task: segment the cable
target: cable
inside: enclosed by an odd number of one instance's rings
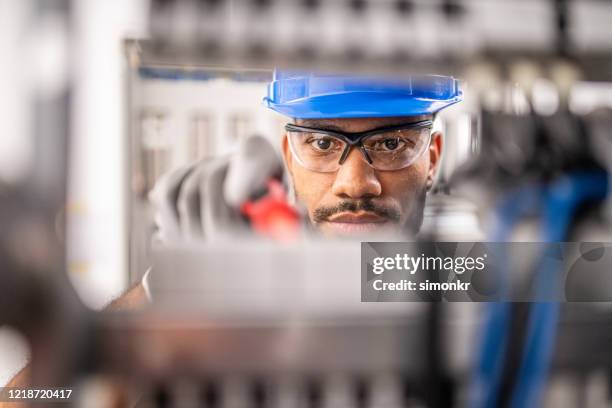
[[[586,202],[604,200],[608,191],[608,174],[604,172],[575,172],[560,179],[549,187],[533,185],[513,191],[501,201],[496,210],[498,225],[493,235],[495,243],[505,241],[520,218],[537,208],[542,215],[542,242],[561,242],[565,238],[576,210]],[[554,343],[559,312],[557,297],[559,280],[556,272],[560,269],[560,261],[543,254],[537,268],[535,298],[550,301],[534,303],[529,316],[528,333],[525,339],[519,372],[511,402],[512,407],[528,407],[537,406],[547,375]],[[483,331],[482,342],[470,399],[470,407],[496,407],[499,403],[499,393],[502,383],[505,357],[509,347],[508,341],[512,311],[511,303],[505,302],[489,303]],[[508,280],[509,272],[507,268],[509,263],[502,248],[496,246],[495,256],[500,267],[499,278],[502,300],[508,293],[510,284]]]
[[[558,293],[560,280],[557,273],[560,269],[561,260],[542,255],[540,272],[536,274],[536,297],[547,301],[534,303],[530,317],[529,326],[521,368],[511,406],[517,408],[534,407],[538,406],[547,377],[555,339],[560,307],[560,303],[555,298]],[[596,172],[577,172],[562,178],[552,185],[547,191],[546,204],[542,229],[544,242],[562,242],[566,237],[574,215],[579,208],[587,202],[602,201],[607,197],[609,189],[608,173],[604,171]]]
[[[480,353],[477,360],[475,373],[470,398],[470,406],[476,408],[497,406],[497,399],[502,377],[505,352],[507,347],[508,333],[510,326],[511,304],[503,300],[508,298],[510,287],[508,265],[509,261],[501,245],[495,244],[491,249],[499,267],[497,279],[499,283],[499,297],[502,301],[488,303],[485,321],[482,331],[482,342],[479,349]],[[540,201],[540,190],[534,186],[525,186],[525,187],[512,191],[501,199],[495,210],[497,224],[494,228],[491,235],[493,243],[501,243],[507,241],[514,227],[523,214]]]

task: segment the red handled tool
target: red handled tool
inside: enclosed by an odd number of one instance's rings
[[[280,181],[271,178],[267,183],[267,194],[257,200],[245,202],[241,207],[241,212],[250,220],[253,230],[262,235],[278,241],[285,242],[295,241],[298,237],[300,228],[300,217],[298,213],[287,201],[286,194]]]

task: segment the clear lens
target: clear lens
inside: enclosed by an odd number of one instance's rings
[[[430,128],[416,128],[414,129],[405,129],[378,134],[367,138],[362,142],[363,148],[372,161],[371,166],[376,169],[385,171],[398,170],[409,166],[421,155],[429,144],[430,138]],[[344,151],[347,147],[347,143],[336,137],[324,133],[296,131],[288,131],[289,144],[294,156],[301,165],[309,170],[321,172],[335,172],[341,167],[340,160]]]
[[[372,160],[372,166],[379,170],[396,170],[404,168],[412,164],[424,151],[429,144],[430,132],[430,128],[420,128],[416,129],[404,129],[376,135],[366,139],[363,142],[363,146]]]
[[[302,166],[313,171],[326,172],[334,172],[340,167],[339,163],[342,153],[346,147],[346,143],[338,138],[325,134],[313,132],[294,132],[290,131],[288,134],[291,150],[298,161]]]

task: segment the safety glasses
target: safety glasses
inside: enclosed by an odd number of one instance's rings
[[[335,172],[344,164],[354,146],[360,150],[366,162],[376,170],[387,171],[399,170],[410,166],[422,155],[430,144],[433,122],[430,120],[416,122],[380,128],[358,133],[348,133],[307,127],[291,124],[285,125],[292,154],[303,167],[316,172]]]

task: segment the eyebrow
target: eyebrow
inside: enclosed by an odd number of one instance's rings
[[[344,129],[342,127],[336,126],[332,124],[327,124],[316,122],[312,123],[308,123],[308,125],[303,125],[303,126],[315,128],[319,130],[335,131],[341,133],[346,133]]]
[[[423,120],[427,120],[425,115],[422,116],[415,116],[413,121],[409,120],[408,121],[409,117],[404,118],[404,120],[399,120],[379,126],[374,127],[360,132],[346,132],[346,130],[341,127],[321,121],[310,119],[308,120],[307,124],[303,124],[299,126],[312,127],[321,130],[333,131],[341,133],[363,133],[383,128],[407,124],[414,122],[418,122]],[[294,121],[294,124],[298,125],[297,121]]]
[[[349,132],[335,131],[293,124],[286,124],[285,129],[290,132],[292,131],[301,132],[319,132],[338,137],[351,140],[352,144],[357,143],[367,138],[377,134],[409,128],[423,128],[428,127],[431,129],[433,123],[430,119],[417,122],[412,122],[403,124],[393,125],[377,128],[362,132],[355,132],[353,133]]]

